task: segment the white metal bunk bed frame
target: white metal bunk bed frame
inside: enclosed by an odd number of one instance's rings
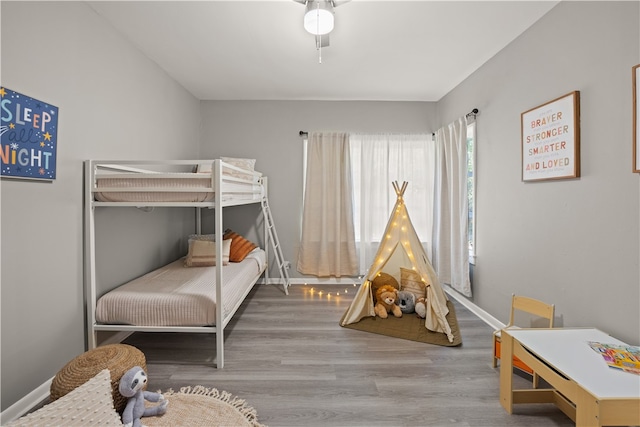
[[[265,283],[269,283],[268,277],[269,261],[268,243],[273,237],[271,216],[267,201],[267,177],[260,177],[262,192],[261,197],[256,199],[223,200],[223,177],[222,168],[243,172],[247,171],[224,162],[219,159],[211,160],[136,161],[103,161],[89,160],[85,161],[85,293],[87,308],[87,326],[88,346],[90,350],[97,346],[97,332],[102,331],[131,332],[171,332],[216,333],[216,368],[224,368],[224,329],[264,272]],[[95,207],[133,207],[137,208],[158,207],[192,207],[196,209],[196,233],[201,234],[201,208],[215,209],[214,232],[216,236],[223,236],[223,207],[238,205],[261,203],[265,217],[263,231],[264,247],[267,263],[253,280],[251,284],[226,317],[222,308],[222,285],[216,285],[216,326],[141,326],[121,324],[97,324],[96,316],[97,293],[95,243]],[[144,188],[113,188],[97,187],[97,170],[109,170],[120,173],[125,172],[146,174],[152,172],[154,178],[174,178],[170,175],[132,167],[131,165],[194,166],[199,164],[212,164],[212,185],[208,188],[192,188],[182,189],[156,187],[152,189]],[[196,202],[105,202],[95,200],[94,192],[133,192],[135,191],[174,192],[214,192],[214,201]],[[215,268],[216,284],[223,284],[223,268]],[[222,253],[222,239],[215,240],[215,253]],[[286,294],[289,283],[287,272],[283,278],[283,287]],[[279,242],[271,242],[276,250],[278,257]],[[99,177],[108,177],[101,173]]]

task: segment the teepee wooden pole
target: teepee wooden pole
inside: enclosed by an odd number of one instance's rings
[[[399,190],[399,186],[397,181],[393,181],[392,184],[393,187],[398,197],[399,196],[400,196]]]

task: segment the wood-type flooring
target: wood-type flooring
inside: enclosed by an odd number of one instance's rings
[[[314,285],[292,285],[287,296],[278,285],[256,285],[227,327],[225,333],[225,365],[223,369],[215,369],[215,334],[135,333],[123,341],[142,350],[146,356],[150,391],[199,385],[227,391],[242,398],[257,411],[258,421],[270,427],[287,426],[533,426],[574,426],[572,421],[551,404],[516,405],[512,415],[507,414],[499,403],[499,369],[491,366],[492,329],[462,305],[453,299],[463,341],[460,347],[445,347],[404,340],[340,327],[338,323],[357,289],[351,285]],[[530,379],[524,374],[513,380],[519,388],[530,387]]]

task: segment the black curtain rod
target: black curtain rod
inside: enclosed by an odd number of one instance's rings
[[[466,116],[467,117],[473,116],[475,118],[479,111],[477,108],[474,108],[470,111],[472,112],[467,113]],[[308,136],[308,132],[306,131],[300,130],[299,132],[299,136],[302,137],[304,136]],[[434,135],[435,135],[435,133],[431,134]]]
[[[480,111],[476,108],[474,108],[470,111],[472,112],[467,113],[466,116],[467,118],[471,116],[475,119],[476,116],[479,112]],[[435,136],[435,132],[431,134],[433,135],[431,136]]]

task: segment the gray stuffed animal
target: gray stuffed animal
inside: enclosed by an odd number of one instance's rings
[[[135,366],[127,371],[121,378],[119,384],[119,390],[121,395],[128,398],[127,404],[122,414],[122,422],[125,427],[143,427],[140,418],[142,417],[160,415],[166,413],[166,409],[168,402],[162,394],[142,390],[147,382],[147,375],[141,367]],[[152,402],[161,402],[160,404],[149,408],[145,408],[145,400]]]
[[[415,296],[412,292],[406,291],[398,291],[398,300],[397,302],[401,309],[402,313],[407,314],[413,313],[415,310]]]

